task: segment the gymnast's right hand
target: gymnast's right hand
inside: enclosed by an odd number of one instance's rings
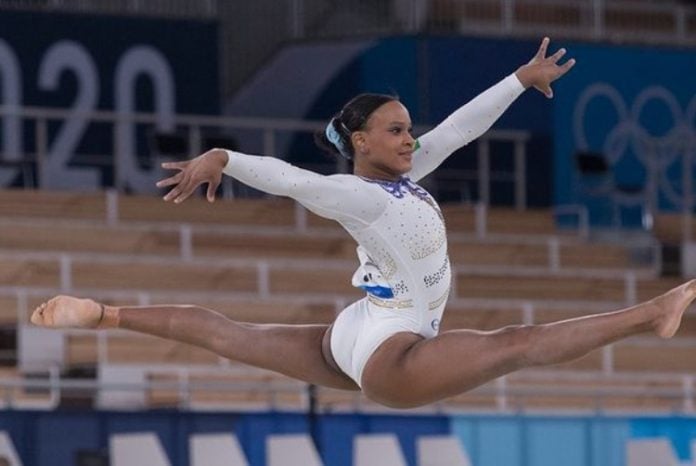
[[[172,176],[159,181],[156,185],[161,188],[170,186],[174,186],[164,197],[164,201],[172,201],[176,203],[181,203],[191,195],[201,184],[208,183],[207,194],[206,196],[209,202],[214,202],[216,189],[220,185],[223,170],[228,160],[228,154],[223,149],[213,149],[189,161],[177,162],[168,162],[162,163],[162,167],[166,169],[179,170]]]
[[[80,299],[73,297],[60,295],[53,298],[37,307],[33,312],[30,320],[35,325],[43,327],[56,328],[73,328],[92,329],[97,328],[104,319],[104,306],[90,299]]]

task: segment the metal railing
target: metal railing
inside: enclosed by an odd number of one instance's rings
[[[4,106],[0,106],[0,120],[19,130],[12,141],[5,137],[0,152],[0,187],[3,187],[3,169],[6,183],[19,176],[26,187],[53,188],[64,188],[69,184],[75,189],[99,189],[104,187],[96,181],[100,170],[113,170],[113,181],[110,186],[121,192],[128,190],[145,194],[158,192],[153,183],[164,175],[158,162],[174,157],[189,157],[201,153],[205,147],[206,134],[213,135],[218,141],[223,134],[231,143],[239,143],[242,151],[267,155],[286,155],[293,138],[323,130],[326,122],[288,119],[228,117],[177,114],[173,115],[111,111],[94,111],[84,112],[65,109]],[[443,177],[431,176],[423,182],[435,195],[454,184],[459,187],[477,183],[475,199],[471,192],[461,196],[468,202],[490,203],[491,182],[505,182],[514,185],[514,206],[523,211],[527,205],[526,167],[527,145],[530,135],[527,131],[505,130],[491,130],[475,141],[478,165],[475,171],[443,172]],[[99,153],[80,153],[77,144],[69,150],[53,142],[57,139],[55,127],[60,126],[57,135],[67,127],[66,121],[86,121],[84,132],[73,135],[77,142],[89,132],[91,127],[106,126],[111,137],[102,138],[100,142],[103,147]],[[162,127],[168,128],[168,134],[178,135],[186,148],[186,153],[161,153],[150,140],[157,134],[166,134]],[[503,142],[510,146],[508,154],[513,160],[513,172],[504,172],[491,170],[491,158],[506,154],[491,154],[491,144]],[[91,184],[65,183],[66,178],[86,170],[93,173]],[[342,174],[348,170],[347,163],[340,157],[329,171]],[[151,148],[143,154],[137,134],[149,134]],[[26,149],[21,135],[23,131],[31,134]],[[415,131],[422,133],[427,129],[420,125]],[[79,162],[81,169],[72,168],[73,162]],[[234,192],[234,188],[228,184],[228,193]],[[317,151],[316,160],[323,160]]]
[[[242,411],[246,409],[305,412],[315,409],[319,412],[348,411],[357,412],[388,412],[394,410],[375,404],[359,392],[342,392],[336,397],[336,391],[322,388],[315,390],[306,383],[291,381],[255,382],[214,380],[222,375],[244,376],[244,372],[214,368],[201,368],[125,365],[120,367],[140,372],[147,376],[158,375],[172,376],[167,380],[146,380],[139,382],[119,382],[63,377],[55,366],[41,376],[34,374],[34,379],[18,375],[0,377],[0,408],[52,410],[76,400],[90,401],[95,409],[148,409],[165,405],[182,410],[202,410],[209,409]],[[528,374],[505,376],[470,391],[465,395],[489,397],[493,402],[475,407],[457,403],[456,398],[417,408],[418,413],[446,414],[474,410],[478,412],[499,413],[579,411],[605,414],[635,412],[656,412],[693,415],[696,377],[686,374],[655,373],[651,374],[624,374],[611,377],[590,371],[581,372],[535,371]],[[554,400],[554,406],[544,409],[539,403],[549,398]],[[165,391],[164,401],[156,401],[156,391]],[[208,381],[188,379],[193,375],[212,378]],[[109,399],[108,393],[125,395],[125,398]],[[215,402],[214,395],[223,392],[227,395]],[[197,396],[203,396],[206,400],[196,401]],[[245,395],[253,399],[245,401]]]

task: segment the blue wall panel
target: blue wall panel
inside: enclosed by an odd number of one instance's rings
[[[556,416],[552,417],[522,416],[499,416],[491,417],[459,416],[452,418],[452,431],[462,442],[468,451],[475,466],[541,466],[562,464],[566,466],[625,466],[625,442],[631,438],[631,425],[629,420],[620,418]]]
[[[103,419],[105,430],[112,434],[132,433],[151,432],[156,434],[164,449],[168,453],[172,466],[186,466],[179,455],[181,446],[187,453],[186,446],[179,443],[177,416],[175,412],[152,412],[146,417],[135,416],[131,413],[125,413],[111,413]]]
[[[431,123],[439,122],[454,110],[506,76],[516,71],[517,68],[531,59],[539,45],[538,41],[509,40],[453,37],[454,38],[429,38],[427,42],[428,64],[427,82],[428,86],[428,110],[426,120]],[[501,118],[496,124],[495,128],[505,128],[526,129],[539,133],[549,133],[552,128],[552,103],[538,91],[524,93]],[[554,49],[566,45],[562,42],[555,42],[550,46]]]
[[[693,78],[696,74],[696,53],[687,49],[636,47],[615,47],[604,45],[578,44],[568,44],[571,55],[577,58],[577,66],[558,82],[554,106],[555,168],[555,203],[588,202],[577,188],[578,182],[573,162],[573,154],[579,150],[589,150],[604,153],[610,161],[614,175],[620,184],[653,187],[655,192],[650,198],[654,205],[669,211],[681,208],[682,178],[682,160],[688,150],[696,150],[689,138],[696,134],[696,85]]]
[[[409,465],[410,466],[416,466],[416,453],[415,442],[417,437],[433,435],[448,435],[450,432],[450,425],[449,420],[441,416],[436,417],[430,416],[374,416],[369,418],[368,433],[391,433],[396,434],[399,438],[400,444]]]
[[[416,439],[420,436],[453,434],[461,440],[475,466],[556,466],[625,466],[625,443],[632,438],[666,437],[672,442],[682,461],[690,461],[689,443],[696,438],[696,418],[678,417],[661,417],[609,418],[601,416],[485,416],[337,415],[322,415],[315,418],[301,414],[281,413],[189,413],[170,411],[136,412],[106,412],[72,411],[38,412],[0,411],[0,430],[8,431],[25,466],[73,466],[76,453],[80,450],[108,451],[108,435],[127,432],[153,432],[158,436],[173,466],[187,466],[189,436],[195,433],[233,433],[237,435],[251,466],[266,466],[265,448],[267,436],[274,434],[299,433],[316,434],[317,447],[326,466],[352,466],[353,438],[359,434],[392,433],[398,437],[409,466],[416,466]]]
[[[589,436],[587,421],[582,420],[549,418],[550,419],[535,419],[527,421],[525,438],[527,457],[524,465],[545,466],[556,466],[560,464],[567,466],[587,466],[589,462]]]
[[[352,466],[352,452],[354,435],[359,432],[364,432],[368,427],[368,420],[362,416],[340,415],[328,415],[322,416],[322,420],[317,437],[317,441],[319,449],[322,454],[322,458],[326,465],[347,466]]]
[[[419,94],[419,55],[418,48],[420,41],[414,38],[388,38],[381,41],[361,58],[359,63],[361,88],[374,92],[398,95],[400,99],[407,107],[414,121],[418,121],[422,113],[420,109],[421,100]]]
[[[38,464],[73,464],[77,450],[98,450],[104,442],[98,419],[94,416],[81,414],[55,413],[43,413],[36,416],[36,436],[40,441],[34,443]]]
[[[265,440],[268,435],[275,434],[290,434],[305,433],[309,432],[309,422],[306,416],[299,414],[282,414],[264,413],[262,414],[248,414],[239,417],[235,431],[240,441],[244,446],[244,450],[251,466],[262,465],[266,465],[266,456],[265,451],[266,445]]]
[[[477,421],[478,427],[478,444],[476,451],[477,464],[484,465],[504,465],[518,466],[524,450],[522,435],[523,431],[521,423],[519,419],[511,418],[497,418],[493,419],[481,419]]]
[[[691,452],[691,442],[696,439],[696,419],[692,418],[671,418],[673,417],[661,418],[650,417],[631,420],[631,434],[632,438],[641,438],[666,437],[670,439],[675,450],[680,460],[685,461],[690,460],[696,460],[696,458],[690,458]]]
[[[591,439],[590,464],[593,466],[625,466],[625,448],[622,448],[631,437],[630,428],[629,423],[622,419],[605,418],[599,417],[594,420],[591,424],[590,430]]]

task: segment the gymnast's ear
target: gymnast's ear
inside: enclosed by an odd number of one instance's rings
[[[365,132],[359,130],[352,133],[351,136],[351,141],[356,153],[365,153],[367,152]]]

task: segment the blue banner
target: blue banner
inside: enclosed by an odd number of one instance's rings
[[[603,45],[568,44],[569,54],[577,59],[576,67],[557,83],[554,102],[555,178],[555,204],[587,203],[595,209],[596,218],[601,221],[598,200],[603,192],[605,203],[640,204],[652,210],[680,210],[683,206],[684,194],[694,176],[694,161],[696,156],[696,56],[692,50],[640,47],[614,47]],[[584,170],[578,165],[578,154],[590,154]]]
[[[11,12],[3,11],[0,17],[0,104],[9,110],[0,115],[0,187],[26,184],[26,166],[17,166],[23,160],[33,163],[41,155],[41,173],[34,174],[35,184],[42,188],[91,190],[113,185],[114,166],[122,177],[127,189],[140,192],[153,192],[152,183],[161,176],[148,144],[152,131],[171,132],[176,131],[175,118],[178,114],[218,114],[220,100],[218,70],[217,23],[208,21],[156,19],[77,14]],[[41,149],[38,117],[21,117],[10,110],[27,106],[59,108],[67,114],[41,121],[46,124],[45,148]],[[135,124],[127,117],[133,113],[150,113],[155,115],[155,123]],[[95,121],[91,114],[98,111],[110,111],[125,117],[121,120]]]
[[[353,466],[355,436],[369,434],[393,434],[398,441],[397,448],[409,466],[423,466],[418,459],[417,443],[420,437],[449,436],[459,439],[462,450],[474,466],[589,466],[626,466],[628,444],[632,441],[658,438],[670,444],[676,458],[683,462],[691,460],[690,444],[696,440],[696,418],[681,416],[632,417],[540,415],[412,415],[406,412],[394,415],[336,414],[311,415],[300,413],[205,413],[170,411],[107,412],[102,411],[59,410],[55,411],[0,411],[0,432],[5,432],[25,466],[73,466],[78,453],[108,456],[110,436],[117,434],[153,433],[172,466],[189,466],[189,439],[195,434],[221,434],[234,435],[241,445],[242,453],[251,466],[265,466],[267,461],[267,440],[270,435],[301,434],[310,436],[324,464],[328,466]]]

